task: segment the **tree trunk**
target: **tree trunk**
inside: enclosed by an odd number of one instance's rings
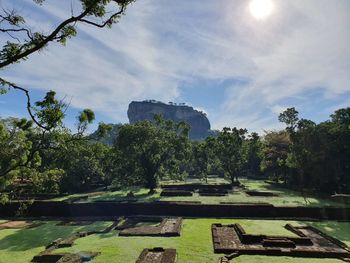
[[[146,176],[146,187],[150,190],[149,193],[150,194],[156,193],[155,192],[156,187],[157,189],[157,182],[156,178],[155,173],[147,173]]]
[[[235,176],[231,174],[230,177],[232,187],[235,183]]]

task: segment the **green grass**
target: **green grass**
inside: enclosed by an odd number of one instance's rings
[[[108,222],[98,222],[90,225],[82,226],[57,226],[58,221],[51,221],[37,227],[30,229],[8,229],[0,230],[0,262],[7,263],[19,263],[30,262],[33,256],[44,250],[46,245],[59,238],[67,237],[77,232],[97,230],[102,230],[112,223]]]
[[[150,202],[158,200],[167,201],[199,201],[205,204],[216,204],[222,202],[247,203],[259,203],[263,202],[272,204],[276,206],[298,206],[321,207],[331,206],[334,207],[346,207],[344,204],[330,200],[320,198],[313,196],[307,196],[306,199],[298,192],[274,186],[264,182],[264,181],[241,179],[241,183],[245,185],[247,189],[251,190],[266,191],[270,191],[278,194],[278,196],[272,197],[256,197],[248,196],[240,189],[235,190],[227,196],[218,197],[212,196],[199,196],[197,192],[191,197],[161,197],[160,195],[161,189],[158,189],[156,194],[148,195],[148,189],[136,187],[127,188],[121,191],[107,191],[96,196],[92,191],[92,195],[87,201],[98,201],[102,200],[115,201],[124,201],[129,200],[137,202]],[[61,201],[68,200],[69,198],[87,195],[86,194],[76,194],[64,197],[57,198],[52,200]],[[209,183],[213,184],[218,183],[224,183],[226,180],[214,178],[209,180]],[[135,198],[127,198],[126,196],[129,191],[133,191]],[[196,183],[201,181],[195,180],[189,180],[185,183]],[[163,184],[180,183],[172,181],[164,181]]]
[[[273,220],[249,220],[227,219],[185,219],[183,225],[183,229],[180,237],[169,237],[165,238],[151,237],[120,237],[114,232],[103,234],[93,235],[76,240],[75,245],[70,248],[56,250],[56,252],[63,251],[69,252],[90,251],[102,252],[101,254],[92,261],[96,263],[134,263],[141,252],[143,248],[150,248],[158,246],[166,248],[173,248],[177,249],[178,259],[177,263],[212,263],[217,262],[220,255],[213,253],[213,249],[210,229],[211,223],[240,223],[248,233],[274,235],[283,235],[292,236],[293,234],[282,227],[287,223],[297,224],[299,225],[310,224],[328,233],[350,245],[350,223],[328,222],[309,222]],[[60,226],[54,224],[58,222],[49,222],[39,227],[31,229],[15,230],[0,230],[0,262],[13,263],[17,263],[29,262],[33,256],[43,250],[45,245],[58,238],[67,236],[77,231],[84,231],[96,228],[101,229],[110,223],[102,222],[82,227]],[[329,263],[342,261],[331,259],[305,259],[285,257],[247,256],[240,256],[233,261],[250,263],[265,262],[271,263],[284,262],[302,263],[311,262]]]

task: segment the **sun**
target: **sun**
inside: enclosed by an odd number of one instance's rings
[[[259,20],[265,19],[271,15],[274,9],[274,6],[272,0],[251,0],[249,7],[251,15],[256,19]]]

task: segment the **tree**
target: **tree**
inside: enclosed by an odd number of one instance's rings
[[[223,168],[226,176],[231,180],[232,184],[238,181],[238,177],[241,170],[243,164],[243,160],[242,145],[245,138],[245,134],[248,133],[246,129],[229,128],[225,127],[219,134],[217,138],[217,142],[216,153],[219,158]]]
[[[207,183],[207,178],[209,167],[209,150],[205,141],[194,141],[192,145],[192,166],[193,172],[195,176],[205,180]]]
[[[286,183],[288,179],[288,168],[286,164],[287,157],[290,150],[290,143],[291,145],[289,133],[285,131],[270,131],[272,132],[267,132],[263,138],[263,158],[261,164],[261,170],[270,177],[275,180],[282,179]]]
[[[298,120],[299,120],[298,116],[298,112],[293,106],[292,108],[288,108],[278,116],[279,121],[284,123],[287,125],[287,129],[289,132],[293,132],[295,130]]]
[[[123,177],[134,182],[138,182],[150,189],[150,193],[153,193],[158,183],[159,178],[166,172],[178,171],[180,160],[184,160],[187,155],[189,146],[188,137],[189,126],[182,123],[176,124],[171,121],[165,120],[158,116],[155,116],[155,123],[145,121],[134,124],[127,124],[121,127],[114,147],[115,151],[121,153],[117,156],[122,156],[122,161],[124,166],[123,173]]]
[[[297,112],[293,107],[294,111],[289,109],[279,116],[288,116],[291,118],[279,118],[287,124],[286,132],[290,135],[290,144],[288,156],[286,163],[293,176],[290,176],[288,184],[295,187],[325,193],[330,193],[347,191],[350,187],[350,181],[348,175],[350,171],[350,131],[349,127],[350,121],[350,108],[340,109],[330,116],[331,120],[316,124],[310,120],[298,119]]]
[[[11,196],[27,195],[32,193],[46,191],[50,189],[57,192],[58,186],[62,177],[64,172],[56,167],[47,167],[47,169],[43,169],[42,164],[42,158],[46,151],[50,150],[52,151],[57,150],[72,142],[84,139],[84,133],[87,127],[94,119],[94,115],[92,111],[88,109],[83,110],[77,118],[78,122],[77,127],[77,133],[73,134],[67,131],[63,124],[64,112],[66,106],[62,101],[58,101],[55,97],[55,92],[49,91],[42,101],[36,102],[32,112],[35,116],[37,122],[44,128],[38,127],[33,127],[33,122],[25,119],[15,119],[4,121],[0,124],[0,142],[1,146],[0,153],[0,188],[11,191]],[[50,176],[52,179],[50,183]]]
[[[346,125],[350,130],[350,107],[346,108],[343,108],[335,111],[330,117],[331,117],[331,121],[338,124],[342,125]]]
[[[261,175],[260,168],[262,157],[262,143],[261,143],[259,135],[253,131],[243,143],[243,151],[244,165],[244,169],[247,174],[247,175],[251,175],[255,177]]]
[[[78,117],[78,122],[77,133],[73,135],[69,133],[60,133],[65,130],[62,123],[67,105],[62,101],[58,101],[55,97],[55,91],[49,91],[43,100],[32,105],[29,90],[19,86],[8,80],[0,77],[0,94],[4,94],[11,89],[22,91],[25,95],[27,99],[27,103],[26,107],[32,122],[24,120],[14,126],[13,132],[9,135],[9,132],[2,128],[2,139],[1,143],[5,145],[18,144],[18,155],[15,159],[11,154],[7,157],[11,159],[2,162],[0,169],[0,180],[1,186],[6,186],[10,182],[9,177],[14,174],[18,174],[19,170],[28,169],[25,173],[22,170],[21,173],[29,175],[28,170],[33,169],[33,178],[38,169],[37,165],[41,162],[40,154],[46,149],[56,149],[62,146],[63,144],[82,139],[88,124],[92,122],[95,117],[93,112],[88,109],[83,110]],[[125,11],[127,7],[134,0],[73,0],[71,6],[80,6],[79,10],[75,10],[71,9],[70,15],[64,20],[59,23],[57,27],[50,32],[42,32],[34,31],[32,26],[27,21],[15,8],[11,9],[3,9],[0,12],[0,32],[4,41],[0,53],[0,70],[12,64],[18,63],[26,59],[32,54],[41,50],[53,42],[58,42],[65,45],[66,41],[77,34],[77,26],[80,24],[86,24],[99,28],[110,27],[119,20],[121,16]],[[44,5],[46,0],[33,0],[36,4]],[[101,125],[101,130],[105,130],[106,126]],[[32,123],[37,126],[31,129]],[[10,142],[13,140],[17,142]],[[10,153],[6,152],[5,155]]]
[[[86,138],[78,140],[73,140],[61,145],[54,149],[48,149],[42,152],[42,164],[41,169],[48,170],[56,168],[64,171],[64,174],[61,179],[59,187],[59,191],[62,193],[70,192],[68,193],[80,192],[90,190],[103,185],[105,186],[110,184],[110,178],[108,178],[108,156],[111,150],[109,146],[103,144],[98,142],[92,142]]]
[[[55,168],[42,171],[39,169],[42,160],[39,151],[45,142],[39,143],[36,139],[43,136],[39,136],[31,126],[31,122],[24,119],[12,119],[0,120],[0,191],[1,189],[0,201],[5,203],[8,199],[19,198],[23,198],[23,195],[29,195],[41,192],[49,192],[53,193],[58,192],[58,187],[63,171]]]
[[[15,8],[8,10],[3,8],[0,14],[0,32],[5,42],[0,51],[0,70],[14,63],[17,63],[28,58],[32,54],[41,50],[47,46],[50,42],[58,42],[65,45],[66,41],[77,34],[77,26],[80,24],[86,24],[99,28],[110,27],[119,20],[121,16],[125,11],[127,7],[133,0],[74,0],[75,4],[70,6],[77,6],[80,2],[80,8],[75,16],[76,10],[71,9],[71,14],[54,29],[50,32],[45,33],[33,31],[31,26],[22,15],[18,13]],[[36,119],[32,111],[32,106],[28,89],[21,87],[10,81],[0,77],[0,94],[5,94],[10,88],[23,91],[27,98],[27,110],[32,120],[41,128],[46,129],[49,127],[42,126]],[[32,0],[40,5],[45,5],[45,0]]]
[[[77,26],[80,24],[87,24],[99,28],[110,27],[119,20],[120,16],[125,12],[126,8],[133,0],[74,0],[75,3],[72,2],[72,6],[78,6],[79,2],[81,7],[77,15],[73,15],[76,10],[71,9],[71,15],[59,24],[55,29],[48,33],[36,32],[32,31],[30,25],[26,22],[25,18],[14,9],[10,10],[2,9],[0,16],[0,32],[7,36],[8,40],[0,52],[0,69],[27,58],[30,55],[42,49],[51,42],[58,42],[64,45],[68,39],[77,34]],[[43,5],[46,0],[32,0],[38,4]]]

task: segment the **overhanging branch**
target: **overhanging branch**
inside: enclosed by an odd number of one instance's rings
[[[0,82],[4,85],[6,85],[13,88],[14,89],[22,91],[25,95],[27,100],[27,106],[26,106],[28,113],[35,124],[39,127],[47,131],[51,130],[51,127],[47,127],[41,124],[36,119],[31,109],[32,108],[31,103],[29,92],[27,89],[20,87],[2,78],[0,78]]]
[[[124,0],[114,0],[115,4],[119,6],[119,10],[114,13],[106,20],[100,23],[96,22],[86,19],[89,15],[91,15],[94,9],[102,0],[97,0],[89,6],[78,16],[73,16],[60,23],[52,33],[47,36],[42,36],[40,40],[32,38],[33,32],[27,32],[28,36],[32,40],[21,46],[25,47],[24,51],[20,51],[20,52],[11,56],[0,63],[0,69],[5,67],[22,59],[23,59],[46,46],[49,42],[57,40],[59,41],[66,37],[70,35],[65,35],[63,30],[66,26],[80,22],[88,24],[97,27],[102,28],[111,25],[118,16],[122,14],[125,11],[127,4],[132,1]],[[26,31],[26,29],[22,29],[10,30],[13,32]],[[7,29],[2,29],[1,32],[6,32]]]

